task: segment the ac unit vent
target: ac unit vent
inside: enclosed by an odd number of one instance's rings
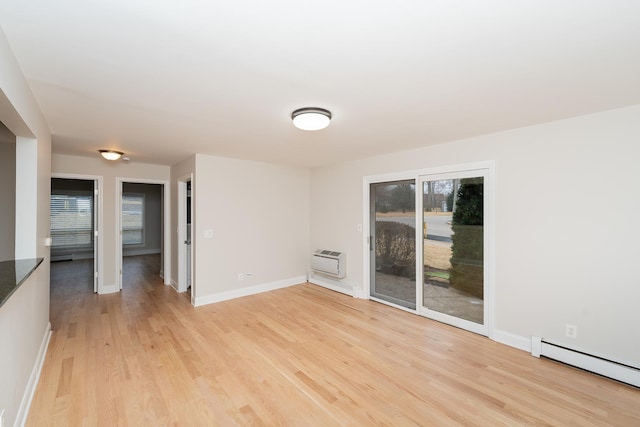
[[[335,251],[318,249],[312,254],[311,261],[311,267],[313,271],[321,274],[336,278],[342,278],[346,277],[346,254],[341,252]]]

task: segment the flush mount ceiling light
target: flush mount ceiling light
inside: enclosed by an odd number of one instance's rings
[[[311,107],[307,107],[298,109],[292,112],[291,117],[295,126],[300,129],[305,130],[319,130],[325,128],[329,125],[332,116],[330,111],[321,108]]]
[[[102,157],[106,159],[107,160],[114,161],[120,159],[120,158],[124,153],[119,151],[109,150],[98,150]]]

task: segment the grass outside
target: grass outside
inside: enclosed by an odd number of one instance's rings
[[[439,270],[449,270],[451,267],[450,258],[451,260],[451,243],[442,242],[424,239],[424,265]]]
[[[448,281],[450,277],[450,273],[446,271],[427,271],[426,270],[425,275],[430,277],[443,279]]]

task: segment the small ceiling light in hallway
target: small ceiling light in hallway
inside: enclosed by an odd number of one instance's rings
[[[109,150],[98,150],[102,157],[106,159],[107,160],[114,161],[120,159],[120,158],[124,153],[119,151]]]

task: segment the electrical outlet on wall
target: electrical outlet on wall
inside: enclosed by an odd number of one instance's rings
[[[577,336],[577,325],[567,324],[565,326],[565,332],[566,336],[572,338],[576,338]]]

